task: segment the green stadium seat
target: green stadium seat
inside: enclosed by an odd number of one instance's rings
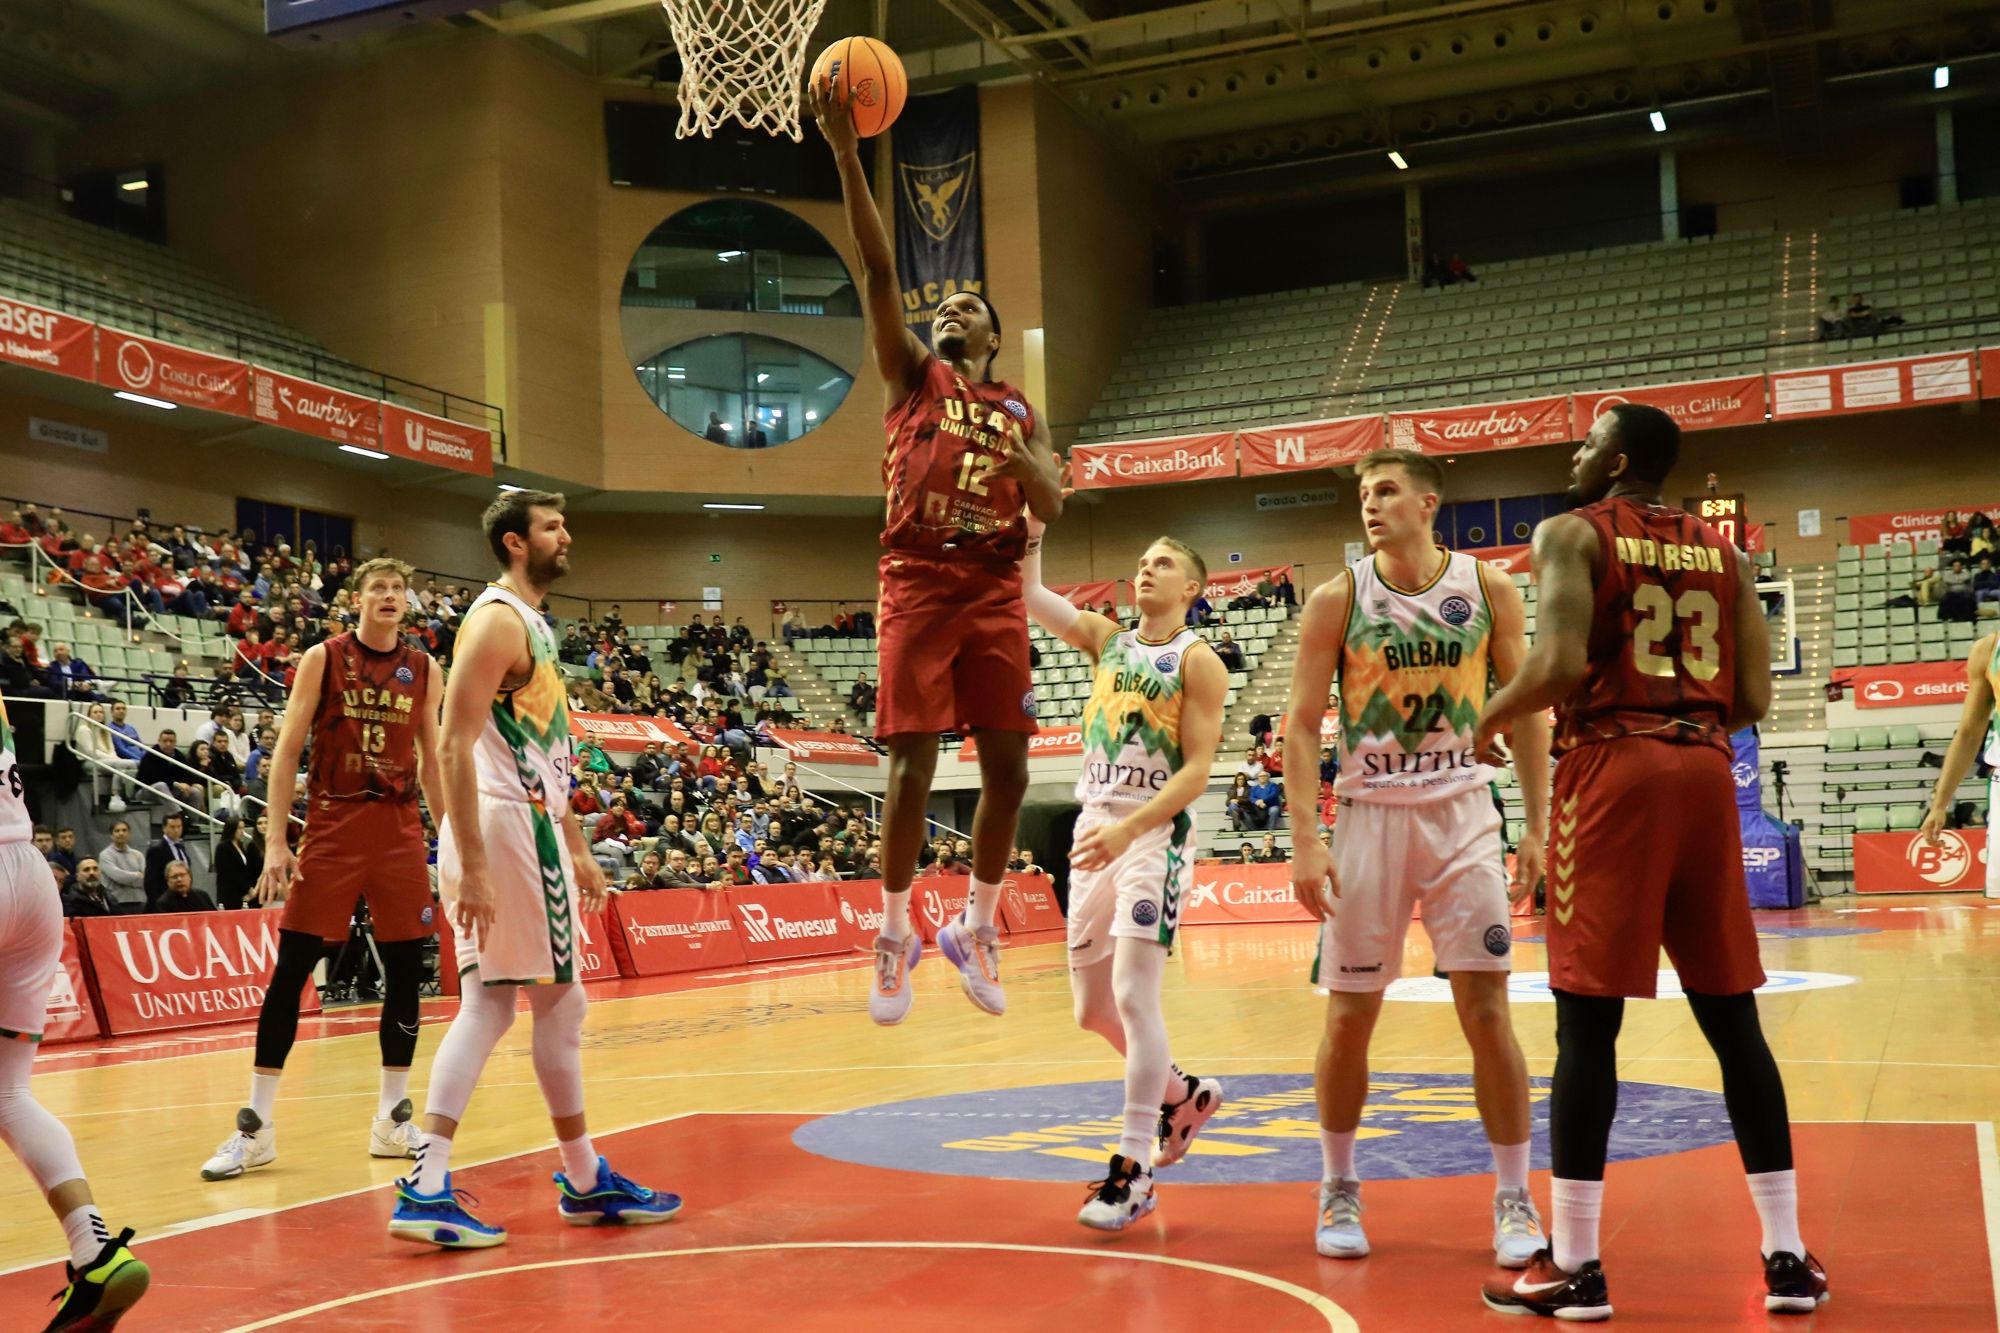
[[[1853,828],[1856,833],[1876,833],[1889,831],[1888,810],[1880,807],[1865,807],[1856,811]]]
[[[1921,826],[1925,813],[1925,807],[1917,804],[1899,804],[1889,810],[1889,826],[1892,831],[1914,831]]]
[[[1857,748],[1858,732],[1850,728],[1831,729],[1827,734],[1825,749],[1830,752],[1851,752]]]
[[[1905,724],[1889,728],[1888,743],[1893,748],[1909,748],[1921,745],[1920,733],[1916,726]]]
[[[1879,727],[1865,727],[1858,729],[1856,740],[1856,748],[1864,751],[1888,748],[1888,729]]]

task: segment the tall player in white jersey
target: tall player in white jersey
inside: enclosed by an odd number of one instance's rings
[[[29,1084],[32,1063],[42,1034],[63,940],[63,909],[48,862],[32,843],[33,821],[25,802],[24,781],[4,700],[0,700],[0,1136],[36,1181],[66,1234],[71,1257],[58,1309],[47,1330],[109,1328],[146,1293],[150,1272],[126,1247],[135,1234],[129,1228],[112,1237],[98,1210],[68,1129],[34,1099]]]
[[[1076,794],[1083,807],[1071,853],[1068,942],[1075,1015],[1079,1026],[1103,1035],[1126,1059],[1123,1123],[1118,1149],[1078,1217],[1083,1226],[1119,1231],[1155,1209],[1153,1169],[1180,1161],[1195,1135],[1222,1104],[1221,1084],[1183,1074],[1171,1059],[1161,1000],[1163,970],[1177,927],[1184,880],[1197,845],[1190,805],[1206,787],[1220,736],[1228,673],[1216,653],[1186,623],[1188,610],[1206,585],[1206,566],[1191,547],[1167,537],[1153,542],[1139,562],[1133,585],[1140,621],[1134,630],[1074,606],[1040,580],[1042,523],[1030,516],[1028,550],[1021,563],[1023,599],[1032,619],[1097,663],[1082,723],[1084,754]]]
[[[1517,723],[1512,741],[1528,824],[1509,887],[1490,769],[1474,753],[1473,731],[1491,679],[1510,681],[1526,657],[1525,608],[1519,590],[1475,558],[1438,548],[1432,536],[1443,487],[1442,468],[1419,453],[1389,449],[1370,454],[1357,465],[1362,516],[1372,554],[1316,588],[1306,602],[1286,724],[1285,771],[1314,774],[1330,686],[1339,676],[1339,811],[1331,854],[1315,837],[1317,784],[1294,781],[1288,793],[1294,836],[1292,878],[1298,900],[1323,926],[1312,980],[1330,996],[1315,1072],[1324,1166],[1315,1248],[1329,1258],[1360,1258],[1370,1251],[1362,1224],[1355,1142],[1368,1087],[1367,1054],[1386,986],[1398,976],[1412,905],[1419,902],[1438,968],[1448,973],[1460,1025],[1472,1051],[1474,1093],[1496,1165],[1493,1248],[1501,1266],[1520,1269],[1546,1243],[1528,1185],[1531,1126],[1527,1072],[1507,1008],[1511,945],[1509,901],[1530,892],[1541,873],[1547,827],[1549,730],[1542,715]]]
[[[439,753],[446,816],[439,832],[439,887],[456,929],[461,1005],[435,1057],[414,1176],[400,1181],[389,1232],[398,1238],[450,1248],[484,1248],[504,1243],[506,1231],[472,1216],[455,1198],[448,1166],[452,1143],[484,1065],[514,1020],[520,988],[526,987],[533,1017],[532,1064],[558,1139],[564,1170],[554,1174],[559,1214],[572,1225],[660,1222],[679,1212],[680,1198],[636,1185],[613,1171],[593,1147],[586,1125],[580,1046],[587,1001],[578,977],[579,905],[594,911],[605,903],[606,880],[568,803],[571,745],[565,688],[557,664],[557,638],[539,610],[553,581],[567,572],[569,538],[560,494],[518,490],[503,495],[485,510],[482,525],[503,574],[474,600],[458,637],[446,689]]]

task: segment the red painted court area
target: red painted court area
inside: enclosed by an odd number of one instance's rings
[[[810,1116],[699,1116],[600,1137],[600,1147],[622,1171],[688,1198],[680,1220],[616,1232],[568,1228],[555,1216],[552,1150],[459,1171],[454,1183],[478,1196],[481,1215],[510,1225],[510,1243],[492,1251],[445,1254],[388,1239],[389,1194],[382,1189],[144,1242],[154,1292],[123,1328],[211,1331],[245,1328],[566,1330],[634,1324],[730,1333],[758,1330],[1053,1329],[1406,1331],[1523,1327],[1483,1308],[1476,1293],[1489,1257],[1486,1177],[1372,1182],[1364,1194],[1374,1255],[1359,1262],[1320,1260],[1310,1248],[1315,1199],[1311,1185],[1162,1186],[1160,1210],[1122,1237],[1100,1237],[1073,1222],[1083,1187],[884,1171],[825,1160],[792,1146],[791,1133]],[[1795,1127],[1807,1241],[1830,1268],[1835,1298],[1814,1317],[1781,1318],[1763,1313],[1755,1224],[1733,1148],[1722,1146],[1612,1166],[1602,1227],[1617,1325],[1656,1329],[1994,1330],[1995,1299],[1973,1127],[1953,1124],[1804,1125]],[[0,1277],[0,1311],[38,1311],[62,1280],[52,1267]]]

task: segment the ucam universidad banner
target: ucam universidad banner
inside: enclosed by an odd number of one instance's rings
[[[928,345],[936,306],[960,290],[984,295],[983,212],[979,164],[980,113],[977,87],[967,85],[945,92],[909,98],[897,119],[892,141],[894,153],[895,237],[905,322]]]

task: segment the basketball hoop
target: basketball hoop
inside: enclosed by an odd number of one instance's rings
[[[679,88],[681,115],[676,134],[683,138],[697,132],[708,138],[726,119],[733,118],[745,127],[802,140],[799,112],[804,77],[806,45],[827,0],[660,0],[684,69]]]

